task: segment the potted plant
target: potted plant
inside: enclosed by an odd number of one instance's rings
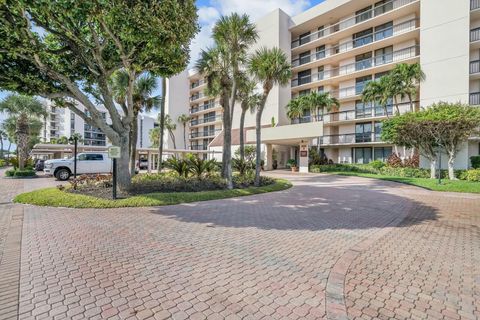
[[[296,162],[296,160],[294,159],[289,159],[287,162],[287,166],[289,166],[290,167],[292,172],[298,172],[298,168]]]

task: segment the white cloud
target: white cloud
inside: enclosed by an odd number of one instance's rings
[[[274,10],[280,8],[288,14],[293,16],[302,12],[311,5],[308,0],[210,0],[209,5],[200,7],[198,11],[199,18],[199,22],[201,26],[201,30],[194,39],[191,46],[191,58],[189,67],[193,66],[198,58],[200,51],[214,44],[210,37],[213,27],[215,23],[221,15],[227,15],[234,12],[241,14],[245,13],[249,15],[252,21],[254,21]]]

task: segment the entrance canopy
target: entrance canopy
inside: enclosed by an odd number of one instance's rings
[[[261,135],[261,142],[266,144],[291,145],[297,145],[304,141],[313,139],[323,135],[323,122],[311,122],[305,123],[287,125],[272,127],[263,128]],[[247,133],[247,141],[255,141],[255,130],[249,130]]]

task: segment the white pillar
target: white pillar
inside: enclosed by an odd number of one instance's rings
[[[151,152],[149,151],[147,151],[147,162],[148,160],[147,172],[150,173],[152,169],[152,161]]]
[[[265,170],[272,170],[273,168],[272,163],[273,165],[273,156],[272,158],[273,152],[273,148],[272,144],[265,144]]]
[[[302,173],[308,173],[309,171],[308,163],[309,161],[309,152],[308,143],[303,141],[300,143],[299,158],[299,172]]]

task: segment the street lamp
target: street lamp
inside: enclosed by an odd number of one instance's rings
[[[77,171],[77,153],[78,137],[76,136],[71,136],[69,139],[69,143],[72,144],[73,142],[74,146],[74,178],[76,181]],[[74,188],[75,186],[77,184],[74,184]]]

